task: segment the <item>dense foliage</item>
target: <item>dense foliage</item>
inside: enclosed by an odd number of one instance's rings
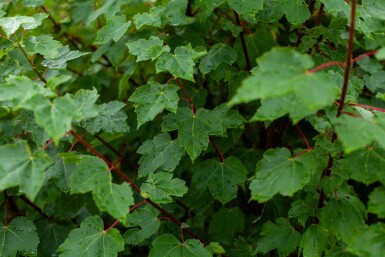
[[[356,256],[383,257],[385,252],[385,0],[199,0],[3,0],[0,13],[0,169],[1,211],[0,256],[97,256],[204,257],[217,256],[240,257],[259,256],[352,257]]]

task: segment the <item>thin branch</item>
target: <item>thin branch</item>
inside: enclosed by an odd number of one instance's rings
[[[6,200],[4,204],[4,226],[6,226],[7,228],[8,224],[8,216],[7,218],[8,213],[7,215],[8,210],[8,206],[9,196],[6,196]]]
[[[311,148],[307,139],[305,135],[299,125],[297,123],[296,128],[296,129],[298,133],[305,143],[308,149],[310,149]]]
[[[372,106],[363,104],[347,104],[350,106],[356,106],[365,108],[381,112],[385,112],[385,109]]]
[[[346,63],[344,75],[344,79],[341,92],[340,100],[340,104],[337,111],[337,117],[340,116],[344,106],[345,97],[346,97],[348,83],[351,65],[352,65],[352,57],[354,38],[355,27],[356,9],[356,0],[352,0],[351,3],[352,3],[351,12],[351,22],[350,26],[349,33],[348,47],[346,55]]]
[[[247,69],[249,71],[250,71],[252,67],[251,68],[251,63],[249,57],[247,46],[244,38],[244,34],[243,30],[242,30],[239,35],[240,35],[240,38],[243,51],[245,58]],[[237,25],[243,28],[241,23],[240,20],[238,13],[234,10],[234,16],[236,20]]]
[[[47,217],[47,216],[42,210],[42,209],[32,202],[26,197],[23,195],[22,195],[18,197],[22,200],[35,210],[42,216]]]
[[[183,92],[187,100],[190,104],[190,107],[193,114],[195,114],[196,110],[195,106],[193,102],[188,93],[181,82],[180,81],[179,79],[173,78],[171,79],[166,83],[168,84],[171,80],[175,80],[176,81]]]
[[[214,148],[222,163],[224,163],[225,158],[224,157],[221,151],[216,144],[213,138],[211,136],[210,139],[209,138],[211,144]]]
[[[333,61],[329,61],[331,62],[327,62],[315,67],[316,68],[310,69],[311,70],[307,71],[307,74],[311,74],[326,68],[332,66],[338,66],[343,68],[345,67],[345,63],[343,62]]]
[[[22,52],[25,57],[29,63],[31,67],[35,73],[40,79],[45,84],[47,84],[47,81],[41,73],[40,73],[32,62],[30,58],[18,40],[16,40],[16,42],[18,46],[18,47]],[[14,35],[15,37],[16,39],[16,35]]]
[[[147,199],[137,204],[130,208],[129,213],[131,213],[136,209],[145,204],[148,202]],[[111,229],[115,227],[119,222],[119,220],[115,220],[115,222],[110,226],[106,229],[103,231],[106,232]]]

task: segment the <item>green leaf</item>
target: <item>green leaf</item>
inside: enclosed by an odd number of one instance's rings
[[[144,25],[152,26],[160,28],[163,26],[161,18],[166,9],[165,7],[161,6],[155,6],[151,8],[150,9],[148,13],[135,14],[133,18],[133,21],[135,25],[137,30],[141,29]]]
[[[142,39],[137,40],[126,43],[127,46],[129,50],[130,54],[137,56],[136,62],[148,60],[152,59],[151,60],[153,61],[157,59],[162,53],[166,53],[170,51],[170,47],[166,45],[164,47],[163,45],[163,41],[159,37],[151,36],[148,40]]]
[[[133,213],[128,216],[128,223],[127,221],[128,228],[123,236],[126,244],[136,245],[141,243],[145,240],[149,238],[158,231],[158,230],[162,222],[158,219],[159,211],[152,206],[148,205],[142,208],[136,209]]]
[[[92,192],[93,198],[100,211],[106,211],[114,217],[120,220],[124,225],[129,211],[129,206],[134,204],[133,193],[128,184],[122,184],[120,185],[112,183],[112,178],[111,173],[104,161],[96,157],[90,156],[84,156],[80,161],[76,163],[76,169],[72,171],[70,179],[70,188],[71,194]]]
[[[204,247],[198,240],[192,239],[187,240],[182,243],[171,234],[165,234],[156,238],[152,243],[153,248],[151,250],[148,257],[166,257],[164,256],[171,257],[209,257],[213,256]]]
[[[34,200],[44,182],[44,170],[50,163],[50,157],[41,150],[31,151],[26,141],[19,141],[14,144],[8,144],[0,146],[0,190],[4,190],[16,186],[20,186],[20,192],[25,194],[29,199]]]
[[[143,124],[148,121],[152,120],[154,117],[165,109],[175,113],[177,109],[179,98],[177,91],[179,87],[172,85],[163,85],[156,82],[150,82],[146,85],[142,86],[136,89],[129,99],[130,101],[134,103],[135,111],[137,114],[138,125],[137,126],[138,128]]]
[[[77,50],[70,50],[68,46],[65,46],[58,49],[57,49],[59,53],[58,54],[55,58],[46,59],[41,63],[42,65],[51,69],[65,69],[67,66],[67,62],[71,60],[76,59],[82,56],[89,54],[88,52],[80,52]]]
[[[288,0],[272,0],[264,2],[264,8],[263,12],[260,12],[259,20],[267,22],[273,22],[279,20],[284,13],[288,21],[294,25],[298,25],[306,21],[311,15],[306,4],[305,4],[303,0],[294,0],[296,1]]]
[[[11,75],[6,79],[5,83],[0,83],[0,101],[11,101],[13,106],[16,108],[23,108],[26,104],[33,96],[37,95],[52,96],[56,96],[53,92],[45,88],[40,84],[24,76],[20,76],[16,77]]]
[[[37,36],[31,36],[22,41],[24,45],[25,49],[25,50],[28,54],[32,55],[37,53],[43,55],[46,59],[50,58],[54,58],[58,56],[59,52],[58,49],[63,46],[62,45],[59,41],[54,40],[53,37],[46,35],[41,35]]]
[[[39,239],[40,237],[39,252],[44,256],[51,256],[56,254],[57,249],[65,240],[70,232],[74,227],[70,225],[64,225],[56,221],[41,220],[36,223]]]
[[[98,93],[96,89],[90,90],[79,89],[73,97],[74,103],[77,107],[76,110],[77,108],[78,117],[74,117],[77,119],[86,119],[91,118],[96,116],[102,111],[101,107],[96,105],[95,103],[99,97]]]
[[[221,64],[226,64],[230,65],[236,61],[237,59],[237,54],[235,50],[231,47],[227,45],[220,43],[213,46],[205,57],[203,57],[200,63],[199,68],[200,70],[203,74],[207,74],[213,70],[217,69]]]
[[[198,190],[202,191],[208,188],[213,197],[218,200],[224,205],[233,199],[236,198],[239,185],[243,185],[246,179],[246,169],[238,158],[232,156],[225,159],[223,163],[216,160],[211,159],[201,163],[194,174],[193,178],[193,182]]]
[[[328,243],[327,233],[318,225],[312,224],[312,225],[308,227],[302,237],[300,245],[300,250],[302,250],[303,256],[306,257],[321,257],[323,252],[327,249]]]
[[[120,184],[111,183],[112,177],[110,173],[109,183],[105,183],[96,189],[93,190],[93,198],[96,204],[100,211],[105,211],[120,221],[125,224],[128,212],[129,212],[129,206],[134,205],[133,193],[130,185],[126,183]]]
[[[228,209],[226,208],[222,208],[217,212],[213,216],[212,221],[210,222],[208,234],[211,235],[213,241],[214,240],[220,242],[232,242],[237,231],[238,232],[242,232],[244,228],[244,224],[245,220],[243,212],[237,207]]]
[[[258,11],[263,9],[263,0],[227,0],[231,8],[232,8],[238,13],[242,15],[245,14],[255,15]]]
[[[196,113],[192,113],[191,109],[182,107],[178,109],[176,114],[168,114],[164,119],[162,126],[162,131],[169,131],[178,130],[178,137],[180,145],[185,149],[193,161],[197,158],[203,150],[206,150],[209,142],[209,134],[216,134],[220,133],[221,129],[216,119],[211,113],[211,112],[205,109],[198,109]]]
[[[172,140],[168,133],[161,133],[156,136],[151,140],[146,141],[138,148],[137,153],[144,155],[140,158],[139,163],[140,164],[138,172],[140,177],[145,176],[156,171],[156,170],[160,168],[166,171],[173,171],[178,164],[180,160],[184,153],[179,144],[178,139]]]
[[[0,249],[0,255],[4,257],[13,257],[20,256],[16,253],[27,256],[37,256],[37,247],[39,243],[39,238],[34,223],[28,220],[24,217],[15,217],[9,224],[5,225],[0,221],[0,242],[1,240]]]
[[[87,218],[81,223],[80,228],[77,228],[71,231],[68,237],[63,244],[58,247],[59,257],[71,257],[75,256],[82,257],[92,256],[97,257],[117,257],[119,252],[124,251],[124,241],[119,231],[114,228],[107,230],[103,230],[103,220],[97,216],[92,216]]]
[[[313,62],[309,56],[301,54],[290,48],[272,48],[274,49],[257,59],[259,66],[252,76],[244,80],[234,97],[229,102],[230,105],[242,103],[247,103],[256,100],[262,100],[262,104],[253,120],[274,120],[288,113],[295,122],[333,103],[337,95],[337,88],[333,79],[328,75],[322,72],[310,73],[306,71],[313,66]]]
[[[202,55],[193,50],[190,44],[186,46],[179,46],[174,49],[174,54],[170,53],[163,53],[159,58],[156,63],[156,72],[158,73],[166,71],[170,72],[174,77],[189,80],[194,82],[193,73],[195,64],[194,61]]]
[[[348,246],[348,251],[355,254],[359,256],[376,257],[381,257],[385,250],[385,225],[382,223],[377,223],[370,226],[369,228],[353,238],[352,242]]]
[[[262,160],[258,162],[256,170],[256,178],[250,183],[251,195],[251,199],[261,202],[265,202],[269,200],[278,193],[284,196],[291,196],[296,192],[304,187],[309,181],[312,174],[316,168],[316,164],[311,152],[306,153],[296,157],[291,157],[290,151],[286,148],[279,148],[275,149],[272,149],[265,152]]]
[[[331,199],[323,208],[321,214],[321,223],[326,229],[331,231],[340,239],[346,242],[348,242],[356,235],[362,231],[365,227],[365,222],[355,202],[344,198],[346,197],[339,197],[341,198]]]
[[[93,44],[97,45],[100,44],[105,44],[112,40],[115,42],[119,41],[120,38],[124,35],[131,24],[131,20],[126,22],[126,17],[124,16],[114,16],[112,17],[107,17],[106,20],[107,24],[99,30],[97,32],[96,38]]]
[[[187,188],[184,181],[180,179],[176,178],[172,178],[174,174],[167,172],[161,172],[157,173],[150,173],[146,181],[140,186],[141,192],[141,196],[145,198],[149,198],[157,203],[168,203],[172,202],[171,196],[177,196],[181,197],[187,192]]]
[[[385,176],[378,172],[378,170],[385,170],[385,150],[382,149],[375,145],[376,146],[370,146],[363,149],[360,149],[352,153],[344,156],[346,157],[340,161],[341,166],[340,168],[343,172],[348,174],[351,179],[361,182],[367,185],[371,184],[379,180],[385,183]],[[355,140],[353,137],[351,140]]]
[[[110,133],[121,132],[128,132],[129,128],[126,120],[127,116],[124,111],[120,110],[126,105],[124,103],[117,101],[113,101],[99,105],[102,111],[96,117],[87,119],[81,121],[81,126],[85,129],[92,134],[96,134],[102,130],[102,131]]]
[[[234,110],[230,110],[230,109],[227,104],[222,104],[218,106],[213,110],[211,115],[213,120],[217,122],[217,124],[220,128],[220,132],[216,135],[222,136],[226,136],[226,130],[229,128],[236,128],[243,124],[246,120],[240,115],[238,111]]]
[[[301,240],[301,234],[295,230],[287,219],[283,218],[277,218],[275,225],[273,222],[269,221],[264,224],[262,229],[261,236],[257,243],[257,248],[256,252],[261,252],[265,254],[274,249],[277,249],[279,256],[282,257],[288,256],[291,253],[297,248]]]
[[[363,147],[374,142],[377,142],[381,148],[385,149],[385,113],[375,112],[375,117],[371,120],[360,118],[353,117],[346,115],[339,117],[336,121],[336,131],[338,135],[338,138],[342,143],[345,153],[350,153]],[[363,130],[366,133],[362,133]]]
[[[383,200],[385,196],[385,187],[381,186],[382,187],[377,187],[369,194],[368,211],[369,212],[375,214],[380,218],[382,219],[385,218],[385,205],[383,204]]]
[[[24,29],[28,30],[36,28],[41,25],[43,19],[47,18],[49,14],[41,13],[37,13],[30,17],[26,16],[4,17],[0,19],[0,27],[3,29],[7,36],[9,36],[17,31],[20,27],[21,25]]]
[[[115,15],[120,9],[122,5],[130,3],[132,1],[122,0],[108,0],[104,1],[102,6],[96,10],[92,11],[88,17],[86,21],[87,26],[88,25],[97,19],[99,16],[104,15],[106,18],[115,16]]]
[[[42,126],[50,136],[54,139],[56,144],[58,144],[61,138],[65,133],[71,129],[71,123],[74,117],[78,117],[78,113],[76,111],[77,108],[71,96],[67,94],[65,96],[56,98],[52,103],[48,99],[41,95],[36,95],[31,98],[26,105],[26,107],[34,112],[36,123]]]

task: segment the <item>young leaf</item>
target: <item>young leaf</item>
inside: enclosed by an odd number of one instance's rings
[[[161,133],[156,136],[151,140],[146,141],[138,148],[137,153],[144,155],[140,158],[139,163],[140,164],[138,173],[140,177],[147,175],[154,172],[159,168],[166,171],[173,171],[179,162],[184,153],[179,144],[178,139],[172,140],[168,133]]]
[[[344,148],[345,153],[350,153],[363,147],[374,142],[374,141],[378,143],[381,148],[385,149],[385,139],[384,135],[385,131],[385,113],[375,112],[375,117],[371,120],[360,118],[353,117],[346,115],[339,117],[336,121],[336,131],[338,135],[338,139],[340,139]],[[360,132],[365,131],[365,134]]]
[[[94,21],[100,16],[103,15],[106,17],[113,17],[120,9],[122,5],[127,3],[127,1],[123,0],[107,0],[105,1],[104,1],[102,6],[96,10],[92,11],[88,17],[86,21],[87,25],[88,25]]]
[[[167,256],[172,257],[213,257],[204,247],[198,240],[192,239],[187,240],[182,243],[171,234],[165,234],[156,238],[152,243],[153,248],[151,250],[148,257],[163,257]]]
[[[238,158],[232,156],[225,159],[224,163],[212,159],[201,163],[194,174],[193,180],[196,187],[200,192],[208,188],[213,197],[218,200],[224,205],[233,199],[237,196],[238,186],[243,184],[246,179],[246,169]]]
[[[298,157],[291,157],[290,151],[286,148],[279,148],[266,151],[262,160],[257,164],[256,173],[256,178],[250,183],[251,195],[251,199],[261,202],[265,202],[269,200],[278,193],[285,196],[292,196],[297,191],[304,187],[309,181],[312,173],[313,173],[317,166],[311,152],[305,153]]]
[[[174,174],[167,172],[161,172],[157,173],[150,173],[145,183],[142,184],[141,188],[141,196],[145,198],[149,198],[157,203],[168,203],[172,202],[171,196],[177,196],[181,197],[187,192],[187,188],[184,181],[180,179],[176,178],[172,178]]]
[[[50,163],[50,159],[46,153],[41,150],[31,151],[26,141],[19,141],[14,144],[8,144],[0,146],[0,190],[4,190],[16,186],[20,186],[20,192],[25,194],[29,199],[34,200],[44,182],[44,170]]]
[[[128,220],[127,222],[128,228],[124,234],[123,237],[126,244],[135,245],[139,244],[150,237],[157,232],[162,222],[158,219],[159,211],[152,206],[147,205],[145,207],[138,209],[134,212],[128,216]]]
[[[163,26],[161,18],[163,13],[165,12],[166,8],[162,6],[155,6],[151,8],[150,9],[148,13],[135,14],[133,18],[133,21],[135,25],[137,30],[141,29],[141,27],[145,26],[145,25],[157,27],[161,28]]]
[[[126,105],[124,103],[117,101],[113,101],[99,105],[99,107],[101,110],[98,116],[91,118],[86,119],[81,121],[81,126],[85,129],[92,134],[96,134],[102,130],[102,131],[110,133],[121,132],[128,132],[129,128],[126,120],[127,116],[124,111],[120,110]]]
[[[383,199],[385,199],[385,187],[381,186],[382,187],[377,187],[369,194],[368,211],[369,212],[377,215],[378,217],[382,219],[385,218],[385,206],[383,203]]]
[[[177,92],[179,87],[172,85],[163,85],[156,82],[148,82],[148,84],[140,87],[132,94],[129,100],[134,103],[135,109],[136,114],[137,112],[138,128],[143,124],[148,121],[152,120],[156,115],[166,109],[172,112],[176,112],[179,99]]]
[[[231,47],[222,43],[220,43],[213,46],[205,57],[203,57],[200,63],[199,67],[200,71],[204,74],[207,74],[213,70],[217,69],[220,65],[225,63],[230,65],[236,61],[237,59],[237,54],[235,50]]]
[[[24,256],[37,256],[37,249],[39,242],[39,238],[34,223],[28,220],[24,217],[19,216],[13,219],[10,223],[6,225],[0,222],[0,242],[1,240],[0,249],[0,256],[9,257],[14,257],[18,256],[17,252],[18,253]]]
[[[269,221],[264,224],[262,229],[261,236],[257,243],[257,247],[256,252],[261,252],[265,254],[273,249],[277,249],[279,256],[282,257],[288,256],[291,253],[297,248],[301,240],[301,234],[295,230],[287,219],[283,218],[277,218],[275,225],[273,222]]]
[[[25,50],[28,54],[32,55],[37,53],[43,55],[46,59],[50,58],[54,58],[58,56],[59,52],[58,49],[63,46],[62,45],[59,41],[54,40],[53,37],[46,35],[41,35],[37,36],[31,36],[27,38],[23,41],[24,47],[25,45]]]
[[[213,218],[209,226],[209,233],[212,237],[212,240],[219,242],[232,242],[236,233],[243,231],[244,227],[245,218],[243,212],[237,207],[228,209],[226,208],[222,208],[217,212],[213,216]]]
[[[136,62],[148,60],[152,59],[151,60],[153,61],[157,59],[162,53],[166,53],[170,51],[170,47],[166,45],[164,46],[163,47],[163,42],[159,37],[151,36],[148,40],[142,39],[137,40],[126,43],[127,47],[128,47],[130,54],[137,56]]]
[[[26,16],[4,17],[0,19],[0,26],[8,36],[9,36],[17,31],[20,27],[21,25],[24,29],[28,30],[33,29],[41,25],[42,20],[48,17],[48,14],[42,13],[37,13],[30,17]]]
[[[97,45],[104,44],[108,43],[111,39],[115,42],[119,41],[119,40],[125,33],[131,24],[131,21],[126,22],[126,17],[124,16],[114,16],[112,17],[107,17],[106,20],[107,24],[99,30],[97,32],[96,38],[93,44]]]
[[[335,235],[340,239],[346,242],[348,242],[356,235],[362,231],[365,227],[365,222],[357,206],[355,206],[355,202],[345,199],[345,197],[339,197],[341,198],[331,199],[323,208],[321,214],[321,224],[327,229],[334,232]]]
[[[258,11],[263,9],[263,0],[241,0],[243,1],[235,0],[227,0],[231,8],[232,8],[238,13],[242,15],[244,14],[255,15]]]
[[[168,53],[163,53],[159,58],[156,63],[156,72],[158,73],[166,71],[170,72],[174,77],[185,79],[194,82],[193,72],[194,70],[194,65],[195,65],[194,61],[202,55],[196,51],[189,45],[186,46],[179,46],[174,49],[174,54]]]
[[[313,224],[312,225],[308,227],[302,237],[300,245],[300,250],[302,250],[303,256],[306,257],[321,257],[323,252],[327,249],[328,243],[327,232],[323,230],[321,226]]]
[[[353,238],[352,242],[348,246],[348,251],[359,256],[376,257],[381,257],[385,250],[385,225],[382,223],[377,223],[370,226],[369,228]]]
[[[99,96],[96,89],[90,90],[79,89],[73,97],[74,103],[77,107],[78,117],[74,117],[77,119],[86,119],[94,117],[98,115],[103,109],[102,107],[96,105],[95,103],[97,100]]]
[[[71,231],[68,237],[63,244],[58,247],[59,257],[71,257],[75,256],[84,257],[90,256],[99,257],[118,257],[117,253],[124,250],[124,241],[120,233],[117,229],[113,228],[106,231],[103,228],[103,220],[98,216],[90,216],[81,223],[80,228],[77,228]]]
[[[54,58],[47,59],[42,62],[41,65],[51,69],[65,69],[67,66],[67,62],[71,60],[76,59],[82,56],[89,54],[88,52],[80,52],[77,50],[69,50],[69,46],[65,46],[58,49],[58,55]]]
[[[313,66],[313,62],[309,56],[301,54],[292,49],[286,48],[272,48],[274,49],[257,59],[259,67],[252,76],[244,80],[241,86],[234,97],[230,100],[229,104],[247,103],[256,100],[263,100],[260,110],[257,114],[258,119],[272,120],[282,116],[287,113],[292,116],[295,122],[304,117],[315,112],[319,109],[323,108],[331,104],[337,96],[337,88],[334,80],[327,75],[321,72],[313,73],[307,73],[307,70]],[[287,104],[294,105],[287,108]],[[282,97],[284,98],[282,103]]]
[[[162,126],[162,131],[169,131],[178,130],[178,137],[180,144],[188,153],[192,160],[194,160],[199,156],[201,152],[207,148],[209,141],[209,135],[217,134],[221,131],[221,127],[219,126],[219,122],[211,113],[211,112],[205,109],[198,109],[195,114],[188,108],[184,108],[182,107],[178,109],[176,114],[168,114],[164,119]]]

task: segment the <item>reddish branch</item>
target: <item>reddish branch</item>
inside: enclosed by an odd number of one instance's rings
[[[249,57],[247,46],[245,41],[244,34],[243,30],[242,30],[239,35],[240,35],[240,38],[243,51],[246,63],[247,70],[250,71],[252,67],[251,68],[251,63]],[[242,23],[241,24],[240,19],[238,14],[235,10],[234,13],[234,15],[237,25],[243,28]]]
[[[356,9],[356,0],[352,0],[351,3],[352,3],[351,10],[351,22],[350,26],[349,33],[348,47],[346,55],[346,63],[344,75],[344,79],[340,98],[340,104],[337,111],[337,117],[340,116],[344,106],[345,97],[346,95],[349,77],[351,65],[352,65],[352,57],[354,38],[355,27]]]
[[[305,135],[299,125],[297,123],[296,128],[296,129],[298,133],[303,140],[307,147],[307,149],[310,149],[311,147],[309,144],[307,139]]]
[[[224,163],[224,157],[221,151],[216,144],[213,138],[211,136],[210,138],[210,142],[211,144],[214,148],[217,154],[220,158],[222,163]]]
[[[147,203],[148,201],[146,198],[145,200],[137,204],[130,208],[129,213],[132,213],[134,210]],[[106,232],[111,229],[115,227],[119,222],[119,220],[115,220],[115,222],[110,226],[106,229],[103,231]]]

